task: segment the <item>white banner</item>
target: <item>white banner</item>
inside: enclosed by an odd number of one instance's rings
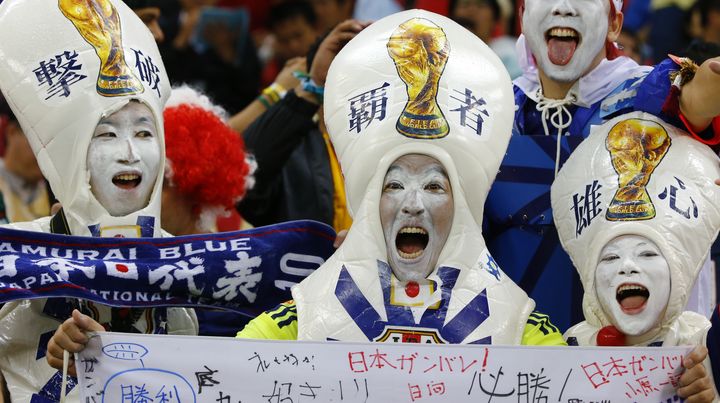
[[[153,403],[217,402],[226,403],[393,402],[564,402],[571,403],[648,402],[659,403],[677,401],[674,391],[682,371],[681,360],[693,347],[649,348],[516,347],[471,345],[431,345],[419,344],[314,342],[242,340],[230,338],[140,335],[108,332],[95,334],[86,348],[76,359],[80,391],[84,402],[134,402]]]

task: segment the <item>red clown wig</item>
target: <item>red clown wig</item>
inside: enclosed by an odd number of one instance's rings
[[[212,104],[208,98],[189,87],[185,86],[174,89],[164,111],[164,120],[166,151],[169,169],[165,175],[168,181],[193,202],[195,213],[199,214],[205,210],[231,210],[253,184],[254,161],[246,155],[244,144],[240,135],[231,129],[224,121],[225,114],[222,109]]]

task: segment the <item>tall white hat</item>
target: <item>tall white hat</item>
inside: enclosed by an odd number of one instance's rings
[[[438,287],[429,297],[411,308],[415,322],[441,298],[448,304],[446,317],[465,324],[459,338],[449,338],[461,344],[485,340],[503,344],[519,344],[525,324],[534,304],[520,288],[502,273],[486,249],[481,230],[483,205],[509,142],[514,113],[513,91],[509,76],[498,57],[477,37],[448,18],[421,10],[409,10],[383,18],[363,30],[338,53],[329,70],[325,88],[324,110],[326,125],[344,175],[348,202],[354,221],[344,242],[332,257],[292,291],[298,309],[299,339],[324,340],[383,340],[367,333],[361,318],[350,313],[346,307],[361,300],[367,300],[390,327],[405,326],[392,316],[384,298],[392,285],[382,283],[387,277],[379,274],[379,267],[386,267],[389,255],[381,226],[379,208],[384,178],[390,165],[402,155],[421,154],[435,158],[443,165],[451,185],[454,205],[452,227],[433,271],[426,279],[451,288],[447,296]],[[487,301],[487,308],[464,310],[480,299]],[[441,279],[447,270],[457,273],[457,283]],[[356,283],[361,296],[342,288]],[[473,318],[461,320],[460,312]]]
[[[25,0],[3,2],[0,6],[0,37],[4,38],[0,51],[0,87],[25,133],[43,171],[65,212],[71,232],[76,235],[94,234],[101,227],[143,222],[144,235],[158,235],[160,230],[159,214],[162,179],[162,163],[149,205],[142,210],[123,217],[111,217],[90,191],[86,154],[95,127],[101,118],[119,110],[131,100],[142,102],[150,108],[156,119],[163,164],[164,152],[162,108],[170,92],[170,85],[156,44],[150,32],[132,10],[119,0]]]
[[[659,324],[666,327],[683,312],[691,289],[720,228],[720,189],[713,181],[720,176],[720,161],[710,148],[694,140],[682,131],[650,114],[636,112],[621,116],[594,128],[590,135],[572,154],[561,170],[551,189],[552,209],[560,240],[579,273],[585,289],[583,308],[587,322],[596,328],[611,324],[598,301],[595,289],[595,273],[601,249],[611,240],[622,235],[640,235],[652,240],[660,249],[670,268],[671,290],[667,309]]]
[[[513,90],[507,71],[491,49],[471,33],[445,17],[421,10],[409,10],[385,18],[369,26],[344,47],[331,66],[327,78],[324,105],[325,121],[345,177],[349,210],[356,213],[371,178],[379,170],[383,176],[388,166],[401,155],[415,152],[439,158],[441,153],[456,164],[460,182],[476,222],[481,223],[484,202],[504,155],[511,132],[514,110]],[[428,103],[426,111],[418,113],[417,104]],[[428,80],[436,82],[426,86]]]

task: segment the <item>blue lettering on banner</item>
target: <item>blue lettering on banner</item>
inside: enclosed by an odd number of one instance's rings
[[[600,202],[599,198],[603,194],[598,191],[603,187],[595,179],[593,183],[585,186],[584,194],[577,193],[573,195],[573,209],[576,222],[576,237],[580,235],[584,229],[590,226],[593,219],[597,217],[603,210],[600,206]]]
[[[674,177],[677,182],[678,186],[671,185],[669,189],[666,187],[658,197],[662,200],[669,198],[669,205],[671,209],[686,219],[698,218],[699,214],[699,209],[692,197],[688,197],[689,203],[684,203],[689,206],[684,209],[678,206],[678,194],[682,190],[687,190],[686,186],[683,181],[676,177]]]
[[[359,133],[370,125],[374,119],[381,121],[386,117],[387,103],[388,100],[386,88],[390,85],[385,81],[381,86],[353,97],[348,100],[350,108],[349,120],[350,130]]]
[[[77,82],[88,77],[80,72],[82,65],[77,63],[78,52],[74,51],[66,51],[56,55],[52,58],[46,61],[44,60],[39,62],[39,66],[33,71],[39,86],[45,85],[49,86],[46,91],[47,96],[45,101],[57,95],[61,97],[68,97],[70,94],[70,87]]]
[[[20,231],[0,227],[0,303],[21,299],[62,297],[87,299],[105,305],[126,307],[203,306],[222,308],[252,316],[290,298],[290,286],[299,282],[323,263],[335,251],[332,245],[336,235],[330,226],[313,221],[297,221],[242,231],[168,238],[109,238],[79,237]],[[306,262],[302,270],[286,270],[288,257]]]
[[[160,82],[160,75],[158,74],[160,70],[156,64],[155,64],[150,56],[146,56],[141,50],[132,49],[136,59],[135,66],[140,76],[140,80],[146,83],[150,89],[155,91],[158,97],[161,97],[159,86]]]
[[[451,109],[451,112],[460,112],[460,124],[464,127],[469,126],[476,132],[477,136],[482,134],[482,126],[484,122],[483,114],[486,118],[490,116],[486,107],[487,103],[481,96],[479,99],[475,97],[470,89],[465,88],[464,92],[454,90],[455,93],[459,94],[460,98],[451,95],[450,98],[460,102],[460,105],[455,109]]]

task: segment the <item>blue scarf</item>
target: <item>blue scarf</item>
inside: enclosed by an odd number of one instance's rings
[[[23,231],[0,228],[0,304],[13,300],[58,297],[80,298],[115,307],[156,307],[163,306],[212,307],[227,309],[253,316],[290,298],[290,288],[315,270],[334,252],[333,243],[336,235],[330,226],[313,221],[297,221],[241,231],[167,238],[110,238],[82,237]]]

